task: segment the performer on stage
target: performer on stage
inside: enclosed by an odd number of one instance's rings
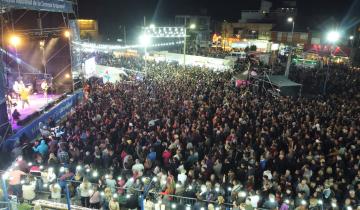
[[[47,92],[49,88],[49,86],[46,80],[45,80],[41,83],[41,87],[42,89],[44,94],[44,98],[47,98]]]
[[[23,110],[26,103],[29,107],[30,103],[29,105],[29,97],[31,89],[29,88],[24,87],[24,89],[23,87],[20,91],[20,98],[22,102],[22,108]]]
[[[20,99],[20,91],[25,88],[25,86],[22,80],[18,80],[20,81],[15,81],[13,87],[14,92],[15,92],[17,100],[18,99]]]

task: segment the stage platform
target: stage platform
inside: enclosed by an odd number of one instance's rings
[[[61,95],[56,95],[54,94],[48,95],[47,99],[45,98],[43,94],[34,94],[29,97],[29,103],[30,105],[25,104],[24,109],[22,107],[22,102],[20,101],[16,101],[16,107],[12,107],[11,114],[15,109],[16,108],[18,110],[21,115],[20,120],[24,119],[35,112],[43,110],[44,107],[48,104],[61,97]],[[11,122],[13,130],[17,130],[23,127],[24,126],[19,126],[15,120],[13,120],[12,116],[8,116]]]

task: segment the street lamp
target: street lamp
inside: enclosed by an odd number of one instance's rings
[[[151,43],[151,36],[147,34],[142,34],[139,38],[140,45],[143,47],[144,47],[144,52],[145,56],[144,54],[145,66],[145,76],[147,76],[147,63],[146,58],[147,52],[147,48]]]
[[[290,46],[290,49],[287,62],[285,73],[285,77],[288,77],[289,75],[290,68],[291,62],[291,60],[293,48],[294,47]],[[291,45],[293,41],[294,28],[295,24],[294,18],[292,17],[288,17],[287,21],[288,23],[292,23],[291,38]]]
[[[186,48],[187,34],[187,30],[188,28],[186,27],[186,23],[185,21],[184,33],[185,31],[184,38],[184,45],[183,49],[184,47],[183,56],[183,61],[184,69],[186,69]],[[190,29],[192,30],[196,28],[196,25],[194,24],[190,24],[189,30]]]
[[[341,36],[340,32],[336,30],[332,30],[334,31],[329,31],[326,36],[327,41],[330,43],[331,43],[330,54],[330,58],[332,55],[332,49],[339,40],[340,40]],[[323,93],[325,96],[326,92],[326,88],[329,75],[330,67],[328,61],[328,66],[327,71],[325,76],[325,80],[323,88]]]

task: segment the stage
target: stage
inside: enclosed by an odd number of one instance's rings
[[[22,109],[22,102],[18,100],[16,102],[16,107],[12,107],[11,112],[12,114],[15,109],[17,109],[20,114],[20,120],[24,119],[28,116],[32,114],[37,111],[41,111],[47,104],[61,97],[61,95],[53,95],[55,94],[48,95],[47,99],[45,98],[43,94],[34,94],[29,97],[29,103],[30,105],[25,104],[24,109]],[[12,116],[8,116],[10,121],[12,125],[13,130],[17,130],[23,127],[24,126],[19,126],[15,120],[13,120]]]

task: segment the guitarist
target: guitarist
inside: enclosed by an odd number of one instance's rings
[[[44,80],[41,84],[41,89],[42,89],[44,94],[44,98],[47,98],[47,94],[49,87],[49,86],[46,80]]]

